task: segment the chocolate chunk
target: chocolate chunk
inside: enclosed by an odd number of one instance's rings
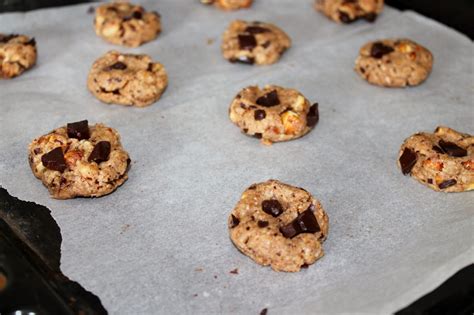
[[[269,222],[267,221],[260,220],[257,222],[258,226],[258,227],[263,228],[267,227],[269,224]]]
[[[262,137],[262,133],[256,133],[252,136],[258,139],[261,139]]]
[[[255,61],[255,59],[251,57],[243,56],[241,56],[237,58],[231,58],[229,61],[232,63],[240,63],[244,64],[253,65]]]
[[[403,174],[406,175],[410,173],[417,160],[417,156],[415,152],[408,148],[405,148],[402,154],[399,159],[399,161],[402,171]]]
[[[432,184],[433,184],[433,181],[430,177],[427,181],[427,183]]]
[[[238,35],[238,38],[240,49],[243,49],[251,51],[252,49],[256,47],[257,43],[255,37],[252,35]]]
[[[305,263],[299,267],[302,269],[306,269],[310,266],[308,264]]]
[[[279,101],[278,95],[276,90],[274,90],[270,92],[258,98],[257,97],[256,103],[259,105],[267,107],[275,106],[279,104],[280,104],[280,99]]]
[[[373,13],[370,13],[366,14],[363,18],[369,22],[371,22],[371,23],[375,21],[377,17],[377,14]]]
[[[444,189],[452,186],[456,184],[458,182],[454,179],[449,179],[451,180],[446,180],[440,183],[438,186],[440,189]]]
[[[63,152],[61,147],[58,147],[54,149],[45,154],[41,157],[42,164],[47,168],[51,170],[53,170],[61,172],[65,171],[67,168]]]
[[[6,43],[10,41],[10,40],[19,36],[18,34],[11,34],[7,35],[0,35],[0,43]]]
[[[268,214],[274,216],[272,217],[277,217],[284,212],[283,208],[279,201],[274,199],[270,199],[268,200],[264,200],[262,203],[262,211],[263,211]]]
[[[262,120],[266,117],[266,113],[265,110],[263,110],[257,109],[256,111],[255,109],[254,115],[254,119],[258,121],[261,120]]]
[[[268,48],[271,44],[271,42],[269,41],[267,41],[263,43],[262,46],[264,48]]]
[[[260,315],[267,315],[268,310],[269,309],[265,308],[261,310]]]
[[[467,150],[464,149],[458,146],[454,143],[445,141],[444,140],[440,140],[438,144],[440,148],[450,156],[455,157],[463,157],[467,155]]]
[[[351,17],[346,13],[342,11],[339,11],[339,17],[340,21],[346,24],[352,23],[354,20],[355,19],[351,19]]]
[[[263,27],[257,26],[248,26],[245,30],[245,32],[252,34],[258,34],[263,33],[270,32],[272,31],[268,29]]]
[[[240,221],[239,219],[232,214],[231,215],[231,228],[233,228],[239,225]]]
[[[314,127],[317,123],[319,120],[319,116],[318,103],[314,103],[310,108],[310,109],[307,115],[307,126],[310,127]]]
[[[31,38],[30,40],[25,43],[25,45],[29,45],[34,47],[36,46],[36,42],[35,38]]]
[[[135,11],[132,13],[132,17],[135,19],[142,19],[142,12],[138,11]]]
[[[147,67],[147,71],[152,71],[153,69],[153,64],[154,63],[150,62]]]
[[[384,45],[384,44],[380,42],[377,42],[372,45],[370,53],[371,57],[378,59],[382,58],[385,55],[390,53],[394,51],[394,50],[392,47]]]
[[[35,148],[33,151],[35,155],[39,154],[41,151],[41,149],[39,148]]]
[[[431,148],[436,152],[441,154],[445,154],[446,153],[443,149],[438,146],[435,145]]]
[[[282,233],[284,237],[288,238],[292,238],[302,233],[315,233],[321,231],[321,229],[315,216],[313,212],[314,207],[312,204],[309,208],[300,214],[290,223],[280,228],[280,232]]]
[[[95,146],[88,159],[89,162],[95,162],[99,164],[100,163],[108,160],[111,148],[110,142],[106,141],[99,141]]]
[[[127,68],[127,65],[124,63],[119,61],[108,67],[109,71],[110,69],[119,70],[123,70]]]
[[[75,138],[79,140],[88,139],[90,138],[90,133],[87,120],[76,122],[67,124],[67,133],[69,138]]]

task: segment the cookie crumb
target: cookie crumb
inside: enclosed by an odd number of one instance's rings
[[[239,274],[238,268],[236,268],[232,270],[228,273],[235,274]]]
[[[265,308],[261,310],[260,315],[267,315],[268,311],[268,310],[269,309]]]

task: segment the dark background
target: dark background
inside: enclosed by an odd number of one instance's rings
[[[446,314],[455,315],[457,314],[474,315],[474,263],[461,270],[454,275],[439,287],[405,308],[397,312],[396,315],[420,315],[425,314],[436,315]],[[461,32],[474,39],[474,0],[385,0],[386,4],[404,10],[412,10],[436,20]],[[49,7],[76,4],[91,1],[79,0],[0,0],[0,12],[17,11],[26,11],[44,7]]]

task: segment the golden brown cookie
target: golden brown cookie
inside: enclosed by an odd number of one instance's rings
[[[139,46],[156,38],[161,31],[161,24],[159,12],[147,12],[143,7],[125,2],[113,2],[97,7],[94,21],[96,34],[111,43],[124,46],[135,47]]]
[[[111,51],[95,61],[89,73],[87,84],[90,91],[100,100],[106,103],[111,103],[125,105],[133,105],[138,107],[142,107],[150,105],[158,100],[166,88],[168,83],[168,79],[166,71],[163,65],[157,62],[153,62],[148,55],[122,54],[116,51]]]
[[[288,185],[275,180],[270,180],[265,182],[252,185],[245,190],[236,206],[232,211],[228,219],[228,226],[231,240],[240,251],[258,263],[265,266],[270,265],[276,271],[296,272],[312,264],[324,255],[322,245],[328,234],[329,225],[328,217],[319,201],[304,189]]]
[[[120,142],[120,137],[117,131],[102,124],[98,124],[89,126],[87,120],[78,122],[70,123],[36,139],[29,145],[29,163],[34,174],[48,189],[52,197],[58,199],[67,199],[77,197],[97,197],[108,194],[124,183],[128,179],[127,174],[130,163],[129,155],[123,148]]]
[[[223,35],[221,48],[224,58],[232,62],[237,62],[247,64],[267,65],[277,62],[281,56],[291,45],[291,41],[287,34],[273,24],[260,22],[248,22],[240,20],[236,20],[231,23]]]
[[[321,12],[331,19],[339,23],[344,23],[346,24],[351,23],[359,19],[364,19],[370,22],[374,22],[383,9],[384,4],[384,0],[316,0],[315,5],[316,10]]]
[[[35,65],[37,57],[36,39],[24,35],[8,34],[10,35],[0,33],[0,78],[4,78],[7,79],[15,77],[21,74],[28,69]]]
[[[460,192],[474,190],[474,137],[468,134],[458,132],[448,127],[440,126],[432,133],[417,133],[406,139],[401,148],[399,154],[398,165],[401,169],[404,175],[410,175],[423,184],[437,191],[450,192]]]
[[[428,77],[431,71],[433,63],[433,57],[430,51],[418,44],[408,39],[386,39],[374,42],[369,42],[360,49],[360,53],[355,63],[355,70],[359,75],[370,83],[381,86],[390,87],[402,87],[419,85]]]
[[[229,116],[231,121],[235,124],[247,135],[261,139],[262,143],[267,144],[274,142],[286,141],[298,138],[303,136],[315,127],[319,119],[318,103],[312,105],[303,95],[296,90],[272,85],[268,85],[261,89],[257,86],[250,86],[240,91],[231,103],[229,110]]]
[[[248,8],[252,5],[253,1],[254,0],[199,0],[204,4],[209,5],[213,5],[223,10],[236,10],[241,9]]]

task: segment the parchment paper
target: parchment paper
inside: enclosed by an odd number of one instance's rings
[[[227,13],[190,1],[141,1],[147,9],[159,10],[165,30],[157,40],[136,49],[127,49],[108,44],[95,35],[92,25],[93,16],[86,13],[89,5],[0,15],[0,32],[26,33],[35,37],[39,48],[38,66],[20,77],[0,82],[0,184],[21,199],[32,200],[51,208],[63,234],[62,270],[100,298],[111,314],[154,314],[159,313],[214,314],[218,313],[257,314],[265,307],[272,314],[292,314],[389,313],[405,306],[437,286],[454,272],[473,261],[473,193],[448,194],[435,192],[402,175],[396,166],[397,151],[404,139],[417,131],[432,131],[440,123],[473,134],[473,44],[469,39],[437,23],[410,12],[403,13],[387,7],[375,24],[360,22],[347,26],[337,25],[312,9],[312,0],[257,0],[253,9]],[[309,269],[294,274],[274,272],[258,265],[236,250],[227,236],[226,218],[247,185],[273,178],[305,188],[321,200],[330,217],[330,234],[325,246],[326,255]],[[112,195],[96,199],[52,200],[39,180],[34,178],[27,162],[27,146],[32,139],[66,123],[88,118],[91,123],[102,122],[118,129],[133,161],[128,181]],[[244,136],[228,119],[228,106],[236,93],[247,85],[269,83],[297,88],[312,101],[320,103],[320,121],[315,130],[300,140],[264,147],[255,139]],[[159,102],[148,108],[140,109],[104,104],[95,99],[86,89],[86,77],[93,61],[110,49],[148,54],[164,64],[169,74],[169,87]],[[359,49],[365,42],[385,37],[408,37],[428,47],[435,56],[434,69],[429,79],[419,87],[403,89],[377,88],[360,79],[352,69]],[[291,36],[294,45],[276,65],[264,67],[229,64],[220,54],[220,36],[230,21],[237,18],[275,22]],[[238,274],[228,273],[238,267]]]

